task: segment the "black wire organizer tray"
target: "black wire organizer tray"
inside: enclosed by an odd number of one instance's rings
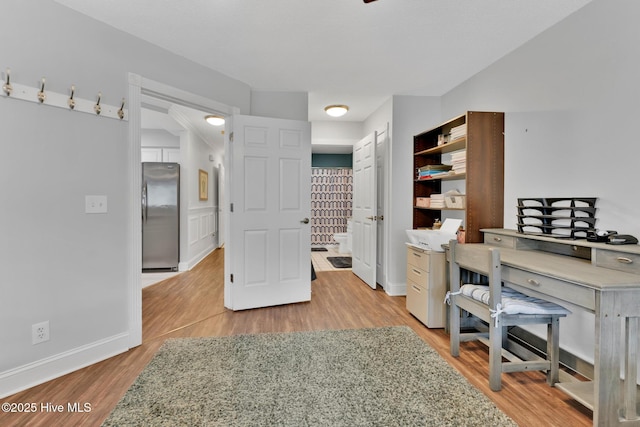
[[[594,232],[597,218],[595,216],[597,198],[589,198],[571,197],[569,198],[518,198],[517,228],[520,233],[527,234],[542,235],[553,237],[572,239],[586,238],[588,232]]]

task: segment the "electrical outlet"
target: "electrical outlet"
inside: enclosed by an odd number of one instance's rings
[[[85,213],[93,214],[102,213],[108,213],[107,196],[105,195],[85,195]]]
[[[32,325],[32,343],[33,345],[47,341],[50,339],[49,321],[45,321]]]

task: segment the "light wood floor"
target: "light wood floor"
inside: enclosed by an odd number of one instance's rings
[[[487,395],[521,426],[588,426],[592,424],[591,413],[559,391],[546,385],[544,375],[539,372],[503,374],[503,390],[495,394],[488,389],[488,354],[483,344],[463,343],[460,358],[452,358],[448,353],[448,337],[442,330],[426,328],[405,310],[405,297],[389,297],[382,289],[372,290],[349,271],[329,272],[318,272],[318,278],[312,284],[312,301],[306,303],[236,312],[223,308],[223,250],[217,250],[192,270],[147,288],[143,289],[143,344],[125,353],[1,400],[2,403],[52,403],[66,406],[68,402],[90,403],[91,412],[71,414],[63,413],[8,414],[0,412],[0,426],[99,426],[152,357],[164,340],[171,337],[224,336],[239,334],[357,328],[408,325],[473,384]]]

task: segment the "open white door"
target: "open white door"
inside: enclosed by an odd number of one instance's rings
[[[231,124],[225,128],[230,133],[227,145],[229,190],[226,194],[229,212],[225,254],[225,305],[232,310],[239,310],[307,301],[311,299],[310,201],[311,147],[310,126],[308,122],[237,115],[230,119]]]
[[[377,186],[376,181],[376,144],[375,133],[373,133],[354,144],[353,155],[354,187],[353,198],[352,231],[353,235],[352,258],[352,271],[372,288],[376,290],[376,244],[377,240],[376,209]]]

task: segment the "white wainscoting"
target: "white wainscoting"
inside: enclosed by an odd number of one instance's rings
[[[218,234],[217,231],[217,207],[211,206],[190,208],[188,212],[188,252],[187,256],[188,270],[193,267],[217,247]]]

